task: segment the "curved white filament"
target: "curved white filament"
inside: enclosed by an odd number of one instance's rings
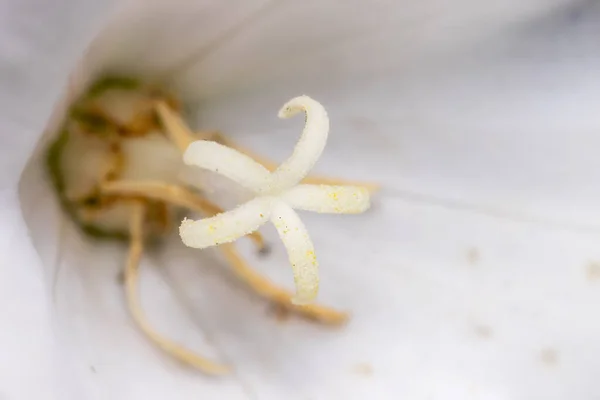
[[[292,267],[296,289],[296,296],[291,300],[295,304],[307,304],[314,300],[317,295],[319,286],[318,263],[316,257],[313,244],[305,227],[299,217],[293,209],[282,201],[278,201],[273,204],[271,219],[287,251],[289,260]]]
[[[301,184],[285,192],[281,198],[289,205],[293,208],[321,213],[355,214],[365,212],[370,206],[370,197],[369,192],[366,188],[354,186],[342,186],[320,185]]]
[[[234,241],[257,230],[262,225],[268,221],[271,214],[271,206],[274,199],[267,197],[258,197],[230,211],[222,213],[212,217],[194,221],[186,219],[182,222],[179,231],[182,240],[186,246],[200,249]]]

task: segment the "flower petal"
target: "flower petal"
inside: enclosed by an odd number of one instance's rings
[[[292,208],[324,213],[354,214],[366,211],[370,206],[370,196],[367,188],[356,186],[309,185],[308,183],[303,185],[299,185],[287,191],[282,197]]]
[[[43,202],[39,197],[40,188],[48,182],[40,179],[40,185],[26,187],[18,181],[57,101],[61,96],[71,68],[89,42],[99,31],[101,22],[110,14],[114,1],[99,2],[90,0],[45,2],[27,0],[23,1],[3,1],[1,7],[0,63],[2,67],[0,83],[3,89],[0,98],[0,124],[4,132],[12,132],[1,137],[2,156],[0,163],[0,216],[2,223],[0,230],[0,262],[3,267],[0,272],[0,313],[2,317],[2,331],[0,335],[0,350],[4,363],[0,371],[0,397],[20,399],[41,398],[49,400],[90,397],[79,392],[83,388],[82,380],[72,378],[79,373],[73,371],[71,360],[63,357],[64,346],[68,341],[56,340],[64,331],[57,333],[55,309],[49,302],[48,289],[56,258],[54,250],[59,246],[61,236],[56,225],[48,224],[40,231],[33,233],[25,224],[40,217],[38,204],[52,203],[48,196]],[[31,195],[29,202],[19,197],[18,190]],[[38,241],[32,245],[34,235]],[[37,246],[41,240],[44,246]]]
[[[279,191],[290,188],[302,180],[310,171],[321,155],[326,144],[329,130],[329,119],[325,110],[321,104],[307,96],[300,96],[291,100],[284,105],[278,114],[280,118],[289,118],[295,115],[301,111],[305,111],[306,115],[306,122],[301,136],[294,149],[293,154],[272,173],[270,182],[267,190],[273,192]]]
[[[238,151],[215,142],[202,140],[191,143],[184,154],[184,163],[188,165],[192,165],[218,173],[230,179],[251,190],[256,190],[264,185],[270,179],[270,172],[264,167],[249,157]]]
[[[255,231],[269,219],[270,213],[270,209],[273,199],[269,197],[258,197],[230,211],[216,215],[216,216],[195,221],[186,219],[185,218],[180,227],[180,236],[185,245],[196,248],[204,248],[226,243],[232,242]]]
[[[290,263],[292,267],[296,286],[296,296],[292,299],[292,303],[298,305],[310,303],[317,296],[319,285],[318,264],[315,253],[313,244],[304,225],[295,211],[289,206],[282,201],[278,201],[273,205],[271,220],[276,228],[283,243],[287,250]]]

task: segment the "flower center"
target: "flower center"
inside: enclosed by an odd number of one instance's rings
[[[59,135],[47,152],[48,171],[64,210],[82,231],[94,237],[129,241],[129,252],[124,268],[128,307],[134,320],[145,335],[168,354],[207,373],[216,374],[226,372],[226,368],[191,352],[155,331],[145,318],[137,296],[139,265],[148,239],[161,237],[171,232],[184,214],[207,216],[206,235],[209,245],[220,244],[219,248],[237,276],[254,291],[285,309],[325,323],[340,324],[348,318],[346,314],[318,304],[296,306],[292,293],[275,285],[257,272],[240,256],[232,242],[242,236],[248,236],[262,253],[268,248],[258,230],[246,228],[271,218],[289,250],[294,243],[310,243],[304,229],[292,208],[303,208],[321,212],[349,212],[348,196],[369,197],[367,192],[347,193],[344,187],[321,186],[327,184],[339,185],[346,182],[328,178],[305,176],[319,156],[313,157],[318,146],[323,147],[326,140],[321,135],[308,135],[310,140],[299,143],[292,161],[277,168],[273,163],[242,148],[216,132],[192,132],[180,117],[178,101],[168,93],[138,83],[130,79],[109,78],[100,81],[72,105]],[[203,196],[201,191],[184,183],[180,178],[182,170],[189,168],[184,161],[197,161],[194,151],[200,142],[204,147],[202,161],[224,172],[229,171],[233,179],[256,192],[255,206],[226,212]],[[310,268],[296,274],[296,285],[316,294],[316,286],[311,288],[304,283],[316,281]],[[295,259],[307,260],[316,266],[316,257],[311,245],[297,248]],[[243,221],[244,230],[232,230],[228,221]],[[231,164],[220,161],[214,157],[225,153],[230,155]],[[306,158],[306,151],[312,152],[313,161]],[[301,299],[297,302],[306,303],[311,298]],[[315,139],[323,144],[315,146]],[[213,146],[218,153],[210,153]],[[297,185],[301,179],[305,184]]]

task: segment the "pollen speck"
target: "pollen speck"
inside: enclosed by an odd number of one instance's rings
[[[365,362],[366,363],[361,363],[357,364],[353,367],[353,371],[357,374],[367,377],[372,375],[373,373],[373,368],[370,364]]]
[[[600,263],[595,261],[593,261],[588,263],[586,269],[586,273],[588,281],[596,281],[600,280]]]
[[[549,367],[556,365],[559,361],[559,357],[558,352],[556,349],[552,348],[544,348],[539,354],[539,358],[541,362],[545,365]]]

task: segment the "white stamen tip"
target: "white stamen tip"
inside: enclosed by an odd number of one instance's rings
[[[302,134],[295,147],[292,155],[277,168],[271,175],[271,180],[269,184],[265,185],[262,189],[269,192],[276,192],[291,188],[304,178],[310,171],[321,155],[326,144],[329,131],[329,119],[323,105],[307,96],[299,96],[287,102],[279,112],[279,116],[283,118],[291,117],[301,111],[305,111],[306,115],[305,124]]]
[[[279,236],[287,250],[289,261],[292,267],[297,292],[295,298],[296,304],[305,304],[310,302],[316,298],[318,291],[319,285],[318,264],[313,244],[305,227],[299,217],[293,209],[282,201],[275,203],[272,210],[271,220],[278,232]]]
[[[232,242],[255,231],[269,219],[272,199],[265,197],[258,197],[228,212],[222,213],[212,217],[194,221],[186,219],[181,224],[179,232],[182,240],[186,246],[200,249],[222,244]]]
[[[308,96],[304,95],[303,96],[299,96],[292,99],[286,103],[284,105],[278,112],[278,117],[282,119],[290,118],[302,111],[306,111],[307,107],[317,102]]]

